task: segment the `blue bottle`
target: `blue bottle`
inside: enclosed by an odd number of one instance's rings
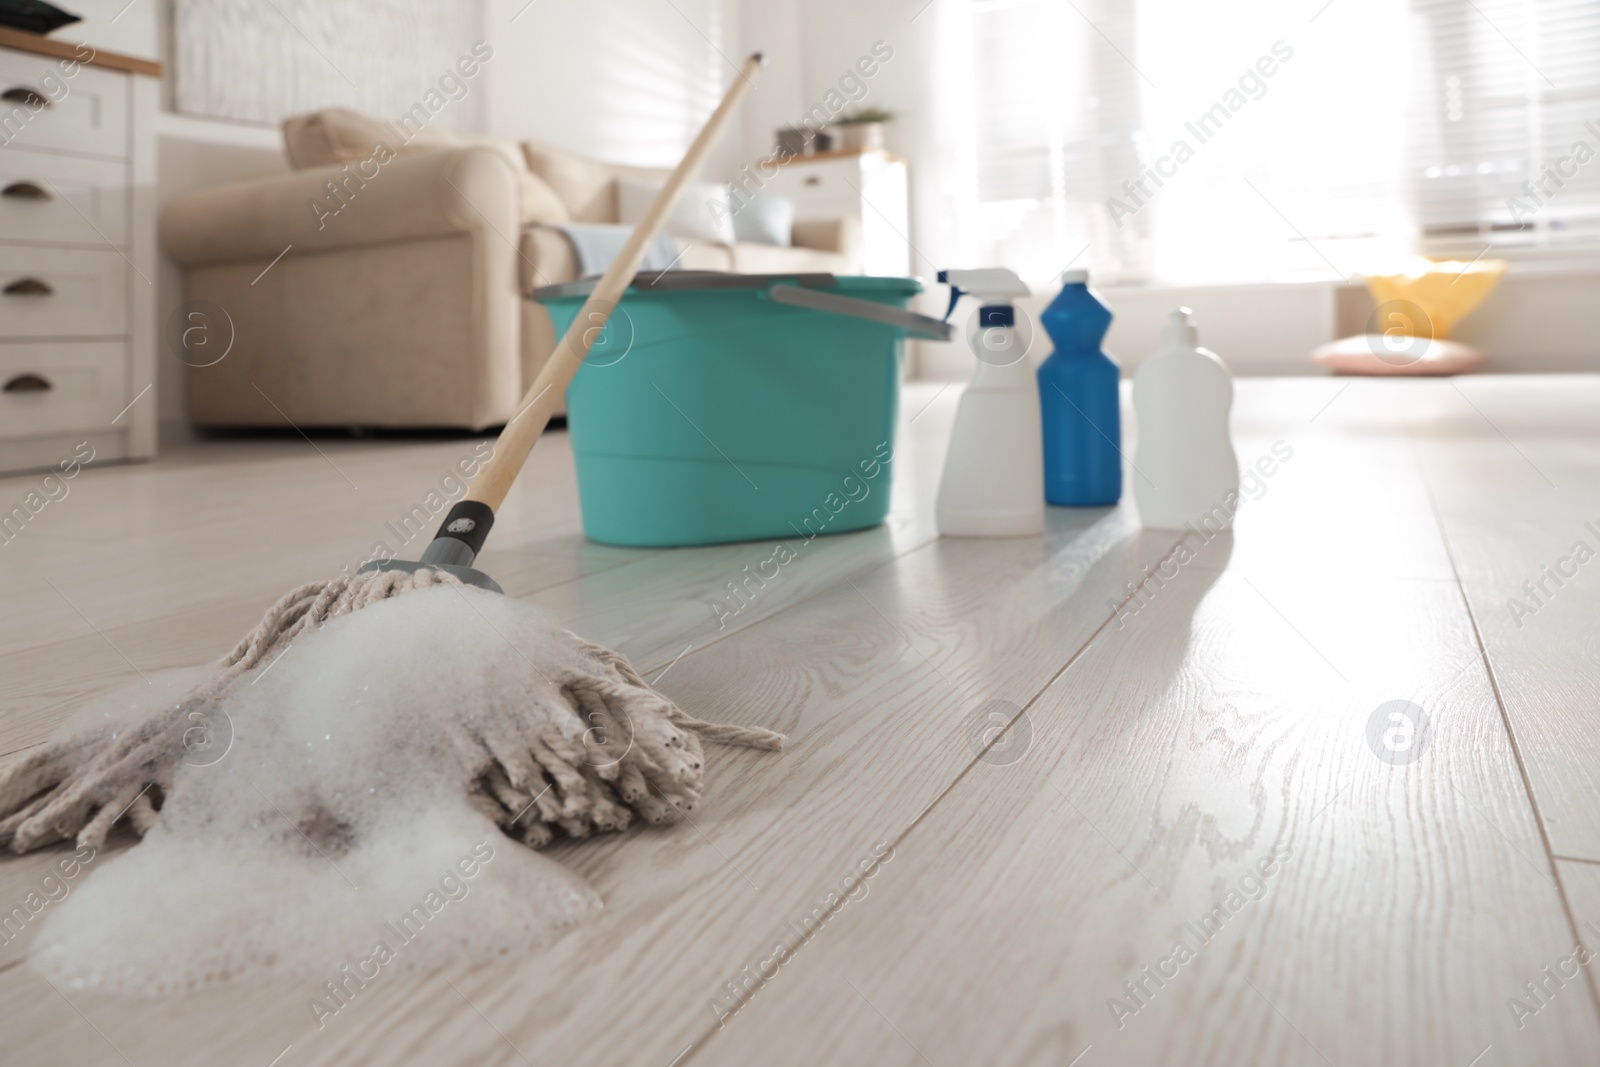
[[[1088,271],[1067,271],[1062,277],[1064,288],[1039,317],[1055,348],[1038,369],[1043,434],[1045,497],[1048,504],[1070,506],[1107,506],[1117,504],[1122,492],[1122,467],[1119,390],[1120,367],[1101,347],[1112,320],[1112,313],[1088,287]]]

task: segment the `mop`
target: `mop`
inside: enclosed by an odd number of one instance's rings
[[[210,722],[241,678],[280,657],[292,642],[334,620],[409,592],[466,587],[503,592],[490,577],[472,567],[512,483],[680,195],[764,61],[753,54],[590,296],[498,438],[495,449],[418,561],[381,560],[350,576],[303,585],[283,596],[205,681],[176,702],[134,723],[78,733],[41,745],[0,776],[0,843],[20,853],[66,839],[98,848],[115,825],[125,822],[140,836],[156,824],[195,724]],[[538,848],[557,837],[625,828],[635,814],[655,824],[675,822],[704,792],[702,739],[776,751],[785,738],[768,730],[716,724],[692,717],[644,681],[623,656],[558,628],[550,637],[562,647],[541,666],[519,651],[511,670],[531,670],[526,700],[515,706],[440,708],[437,713],[470,782],[470,801],[509,835]]]

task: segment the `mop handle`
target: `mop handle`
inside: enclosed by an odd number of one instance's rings
[[[577,372],[633,278],[685,186],[701,164],[765,59],[759,52],[751,55],[628,239],[622,251],[599,280],[499,436],[492,456],[473,478],[464,500],[477,502],[497,510]]]

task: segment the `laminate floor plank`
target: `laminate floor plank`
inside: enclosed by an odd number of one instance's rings
[[[1270,606],[1248,578],[1192,569],[1123,629],[1107,631],[1028,712],[1033,739],[1016,763],[980,762],[895,847],[854,900],[754,993],[688,1063],[1322,1064],[1398,1063],[1460,1067],[1493,1045],[1495,1063],[1586,1063],[1600,1047],[1600,1013],[1586,988],[1564,996],[1538,1031],[1519,1031],[1505,1005],[1527,975],[1572,945],[1567,917],[1484,672],[1460,669],[1475,644],[1456,590],[1437,582],[1304,577],[1274,584]],[[1380,760],[1366,737],[1369,715],[1389,699],[1410,699],[1432,710],[1431,742],[1418,762],[1399,767]],[[1319,651],[1284,624],[1288,617],[1336,616],[1351,624]],[[1349,685],[1331,671],[1323,653],[1349,673]]]
[[[1592,983],[1571,983],[1529,1022],[1507,1005],[1600,908],[1592,775],[1592,604],[1585,570],[1519,630],[1497,630],[1488,608],[1600,501],[1599,377],[1533,379],[1239,381],[1233,429],[1241,462],[1255,470],[1233,531],[1173,568],[1178,533],[1137,530],[1137,508],[1052,510],[1043,540],[936,540],[931,507],[957,389],[908,388],[898,433],[894,507],[884,528],[802,542],[778,576],[716,605],[772,547],[752,544],[665,551],[616,549],[583,542],[565,435],[547,437],[504,511],[483,563],[511,592],[596,641],[620,648],[695,715],[786,730],[793,744],[781,755],[711,748],[707,799],[686,824],[562,844],[548,851],[598,887],[607,909],[532,958],[382,979],[318,1031],[306,1004],[321,979],[255,980],[152,1001],[51,987],[21,959],[51,903],[0,945],[0,1055],[27,1064],[747,1063],[1417,1063],[1588,1063],[1600,1049],[1600,1016]],[[87,471],[0,555],[0,584],[14,613],[0,623],[0,754],[38,742],[85,692],[163,666],[207,661],[258,618],[264,601],[353,560],[474,442],[318,441],[212,442],[143,467]],[[1373,712],[1393,699],[1420,705],[1432,723],[1422,758],[1403,766],[1381,760],[1367,733]],[[1250,898],[1164,986],[1141,976],[1233,889]],[[0,909],[28,899],[64,852],[0,860]],[[1291,850],[1258,885],[1245,877],[1272,848]],[[115,861],[121,839],[80,874]],[[0,502],[28,482],[0,479]],[[1115,1024],[1108,999],[1136,1007]]]
[[[1417,428],[1414,442],[1445,537],[1486,649],[1554,853],[1600,861],[1600,725],[1593,711],[1600,700],[1600,591],[1600,386],[1593,378],[1564,376],[1551,379],[1497,379],[1491,386],[1468,380],[1443,395],[1458,408],[1451,422]]]
[[[668,1062],[705,1028],[707,999],[742,967],[747,949],[783,932],[783,920],[834,887],[881,840],[899,835],[968,767],[987,736],[1033,697],[1110,617],[1101,605],[1126,578],[1167,551],[1171,538],[1135,532],[1122,516],[1060,514],[1045,540],[930,543],[684,657],[661,682],[668,695],[710,719],[764,724],[790,733],[792,746],[782,755],[713,749],[708,770],[711,791],[688,825],[561,846],[550,852],[590,878],[607,900],[607,910],[535,958],[429,978],[397,975],[356,1010],[315,1034],[303,984],[250,983],[165,1002],[158,1013],[119,997],[73,992],[73,1003],[132,1061],[211,1062],[219,1047],[241,1061],[294,1044],[298,1062],[391,1063],[402,1050],[429,1064],[498,1062],[509,1040],[535,1061],[583,1062],[604,1037],[603,1062]],[[21,1015],[55,1020],[18,1038],[31,1062],[46,1062],[64,1015],[59,995],[26,966],[0,973],[0,1001]],[[70,1054],[101,1063],[110,1050],[93,1051],[87,1030]],[[177,1030],[188,1035],[182,1050],[171,1045]],[[627,1026],[615,1025],[620,1004],[626,1004]]]
[[[403,557],[416,555],[424,536],[402,546],[396,521],[462,461],[482,452],[482,442],[405,444],[375,455],[365,443],[340,442],[354,458],[323,442],[338,460],[300,456],[306,442],[228,442],[242,457],[234,463],[192,461],[189,448],[150,467],[88,468],[68,485],[95,491],[64,497],[60,512],[42,511],[37,519],[60,519],[55,528],[31,529],[5,548],[3,580],[17,612],[0,622],[0,691],[9,712],[0,722],[0,757],[43,741],[85,696],[155,671],[215,661],[255,624],[269,604],[300,583],[334,576],[372,556],[376,540]],[[910,387],[894,471],[895,503],[885,525],[860,532],[786,541],[795,555],[770,581],[750,574],[772,558],[776,542],[668,550],[618,548],[583,540],[569,443],[564,433],[547,434],[504,507],[480,564],[512,595],[544,607],[564,625],[630,656],[640,669],[659,670],[688,649],[723,637],[932,539],[931,500],[955,398],[934,386]],[[117,552],[86,553],[81,539],[138,500],[143,520],[123,530]],[[177,501],[208,500],[199,517],[178,515]],[[19,495],[32,478],[0,480]],[[365,499],[344,482],[346,475],[365,487]],[[379,489],[397,503],[382,511]],[[174,505],[154,506],[142,494]]]

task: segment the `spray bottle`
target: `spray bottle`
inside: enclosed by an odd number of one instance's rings
[[[1013,299],[1029,295],[1028,288],[1014,272],[1003,268],[940,271],[937,279],[951,286],[951,301],[945,317],[947,321],[963,295],[970,295],[982,302],[967,335],[978,360],[974,375],[959,404],[936,500],[936,523],[941,534],[949,536],[1000,537],[1040,535],[1043,528],[1043,473],[1039,396],[1035,376],[1026,358],[1027,343],[1018,337]]]

